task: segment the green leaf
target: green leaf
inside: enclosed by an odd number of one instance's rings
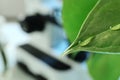
[[[98,0],[64,0],[63,9],[63,13],[64,27],[68,36],[68,38],[69,38],[71,42],[73,42],[77,35],[81,26],[83,23],[83,22],[88,14],[94,6]]]
[[[93,53],[88,61],[88,65],[89,71],[91,75],[94,79],[95,80],[118,80],[118,79],[120,76],[120,65],[119,61],[120,59],[120,55],[115,55],[101,54],[97,54]]]
[[[120,51],[120,38],[119,36],[120,32],[119,28],[120,28],[119,26],[120,22],[120,0],[100,0],[90,13],[89,15],[84,22],[80,31],[78,35],[76,40],[73,43],[68,49],[65,53],[70,53],[78,51],[86,51],[102,53],[111,53],[109,52],[114,53],[112,52],[119,53]],[[88,45],[83,46],[79,45],[82,43],[83,44],[86,40],[90,38],[91,37],[93,37],[93,39],[89,41],[90,42],[86,44]]]
[[[120,32],[119,30],[120,28],[119,23],[120,25],[120,1],[118,0],[100,0],[92,10],[90,13],[88,12],[85,16],[83,13],[80,15],[81,12],[79,12],[81,8],[79,10],[79,4],[82,8],[84,6],[84,8],[89,8],[88,5],[86,5],[87,1],[85,0],[83,1],[86,1],[86,3],[81,3],[80,1],[82,0],[64,0],[64,5],[63,16],[65,28],[69,37],[71,41],[71,42],[75,39],[77,32],[78,34],[78,30],[82,25],[82,27],[77,38],[73,43],[68,49],[66,52],[67,53],[79,51],[81,50],[94,52],[101,53],[101,52],[104,53],[104,52],[108,53],[108,54],[93,54],[89,60],[88,59],[89,70],[94,80],[118,80],[118,79],[120,75],[120,65],[119,61],[120,59],[120,55],[107,55],[110,54],[116,54],[114,53],[109,53],[107,52],[115,52],[119,53],[120,51],[120,40],[119,36]],[[81,20],[80,21],[82,15],[83,18],[82,14],[85,17]],[[71,6],[71,4],[74,4],[74,6]],[[89,13],[88,17],[87,15]],[[83,6],[81,6],[82,4]],[[92,9],[88,9],[90,10]],[[84,12],[84,10],[82,11]],[[84,20],[84,24],[83,22]],[[86,17],[86,20],[85,19]]]

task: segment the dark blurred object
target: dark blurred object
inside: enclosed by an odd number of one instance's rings
[[[18,62],[18,66],[23,70],[24,70],[24,72],[33,77],[37,80],[48,80],[46,78],[41,75],[35,74],[30,71],[26,65],[20,62]]]
[[[79,51],[81,52],[69,54],[68,57],[73,60],[77,62],[81,62],[85,61],[88,57],[89,56],[89,52],[83,51]]]
[[[54,16],[46,15],[42,15],[37,13],[37,14],[30,16],[28,16],[24,19],[26,20],[21,21],[20,23],[23,29],[24,30],[29,33],[35,31],[43,31],[45,28],[47,22],[49,22],[56,25],[61,26],[59,23],[59,21],[58,23]]]
[[[64,63],[49,55],[45,53],[40,50],[38,50],[38,49],[34,47],[29,44],[24,45],[20,46],[21,48],[28,52],[28,53],[41,60],[45,63],[52,67],[53,68],[57,70],[62,70],[60,71],[64,70],[62,71],[66,70],[69,70],[71,67],[68,65]]]

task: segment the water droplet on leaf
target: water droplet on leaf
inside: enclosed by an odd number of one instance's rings
[[[120,24],[117,25],[109,28],[112,30],[119,30],[120,28]]]
[[[94,37],[92,37],[94,36],[90,37],[82,42],[81,41],[79,45],[82,46],[80,47],[88,45]]]

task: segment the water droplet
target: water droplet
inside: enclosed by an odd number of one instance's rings
[[[80,41],[77,43],[80,44],[82,42]]]
[[[120,24],[117,25],[112,27],[109,28],[112,30],[120,30]]]
[[[82,46],[80,47],[88,45],[94,37],[93,36],[88,38],[82,42],[81,41],[79,45]]]

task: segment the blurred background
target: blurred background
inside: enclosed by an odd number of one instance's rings
[[[0,80],[92,80],[87,68],[86,61],[89,56],[89,53],[84,51],[73,54],[75,55],[70,54],[66,56],[62,56],[63,53],[66,48],[71,44],[65,33],[64,28],[63,30],[62,11],[62,0],[0,0],[0,48],[1,52],[0,57]]]

